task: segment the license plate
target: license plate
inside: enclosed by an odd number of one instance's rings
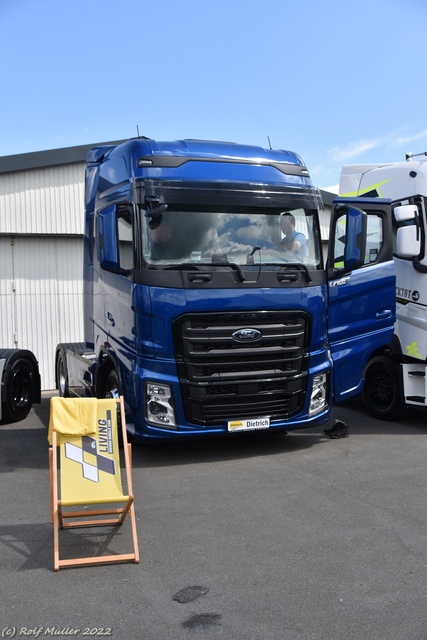
[[[236,420],[228,421],[228,432],[246,431],[266,429],[270,428],[270,418],[265,417],[263,418],[250,419],[242,420]]]

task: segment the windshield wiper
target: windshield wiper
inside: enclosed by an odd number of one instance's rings
[[[312,282],[312,278],[306,265],[305,265],[301,263],[289,263],[285,265],[281,265],[281,268],[286,269],[290,268],[294,268],[302,270],[305,274],[308,282]]]
[[[228,266],[232,269],[237,271],[242,282],[246,280],[246,278],[241,268],[237,263],[229,262],[213,262],[212,261],[211,266]]]

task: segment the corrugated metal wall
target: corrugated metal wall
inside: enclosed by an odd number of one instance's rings
[[[0,237],[0,347],[5,348],[10,348],[14,347],[15,322],[16,314],[14,309],[15,301],[13,293],[13,276],[12,247],[10,239]]]
[[[76,163],[1,174],[0,179],[0,234],[83,234],[84,216],[84,163]]]
[[[56,345],[60,342],[83,341],[83,321],[82,298],[83,287],[82,266],[84,212],[84,162],[73,164],[0,174],[0,348],[27,348],[34,352],[39,362],[43,390],[55,388],[54,355]]]
[[[83,320],[82,297],[83,288],[82,269],[82,238],[54,238],[14,237],[12,246],[10,237],[2,236],[0,240],[0,345],[4,348],[28,348],[35,354],[39,362],[42,384],[42,389],[55,389],[54,357],[56,345],[60,342],[79,341],[83,340]]]

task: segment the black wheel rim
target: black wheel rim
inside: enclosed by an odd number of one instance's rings
[[[13,381],[11,387],[11,394],[13,403],[16,408],[21,408],[25,407],[28,403],[30,398],[31,376],[27,370],[21,369],[14,374]]]
[[[392,379],[385,372],[381,372],[372,377],[371,384],[371,391],[370,393],[373,403],[379,410],[384,411],[388,409],[393,403],[395,392],[395,388]]]

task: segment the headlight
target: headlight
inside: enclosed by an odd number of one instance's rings
[[[145,382],[145,409],[146,421],[151,424],[161,426],[165,428],[176,428],[176,422],[171,389],[169,385],[165,385],[149,382]]]
[[[318,374],[313,377],[312,391],[311,395],[309,411],[309,416],[313,415],[319,412],[326,406],[327,402],[327,373],[321,373],[323,374]]]

